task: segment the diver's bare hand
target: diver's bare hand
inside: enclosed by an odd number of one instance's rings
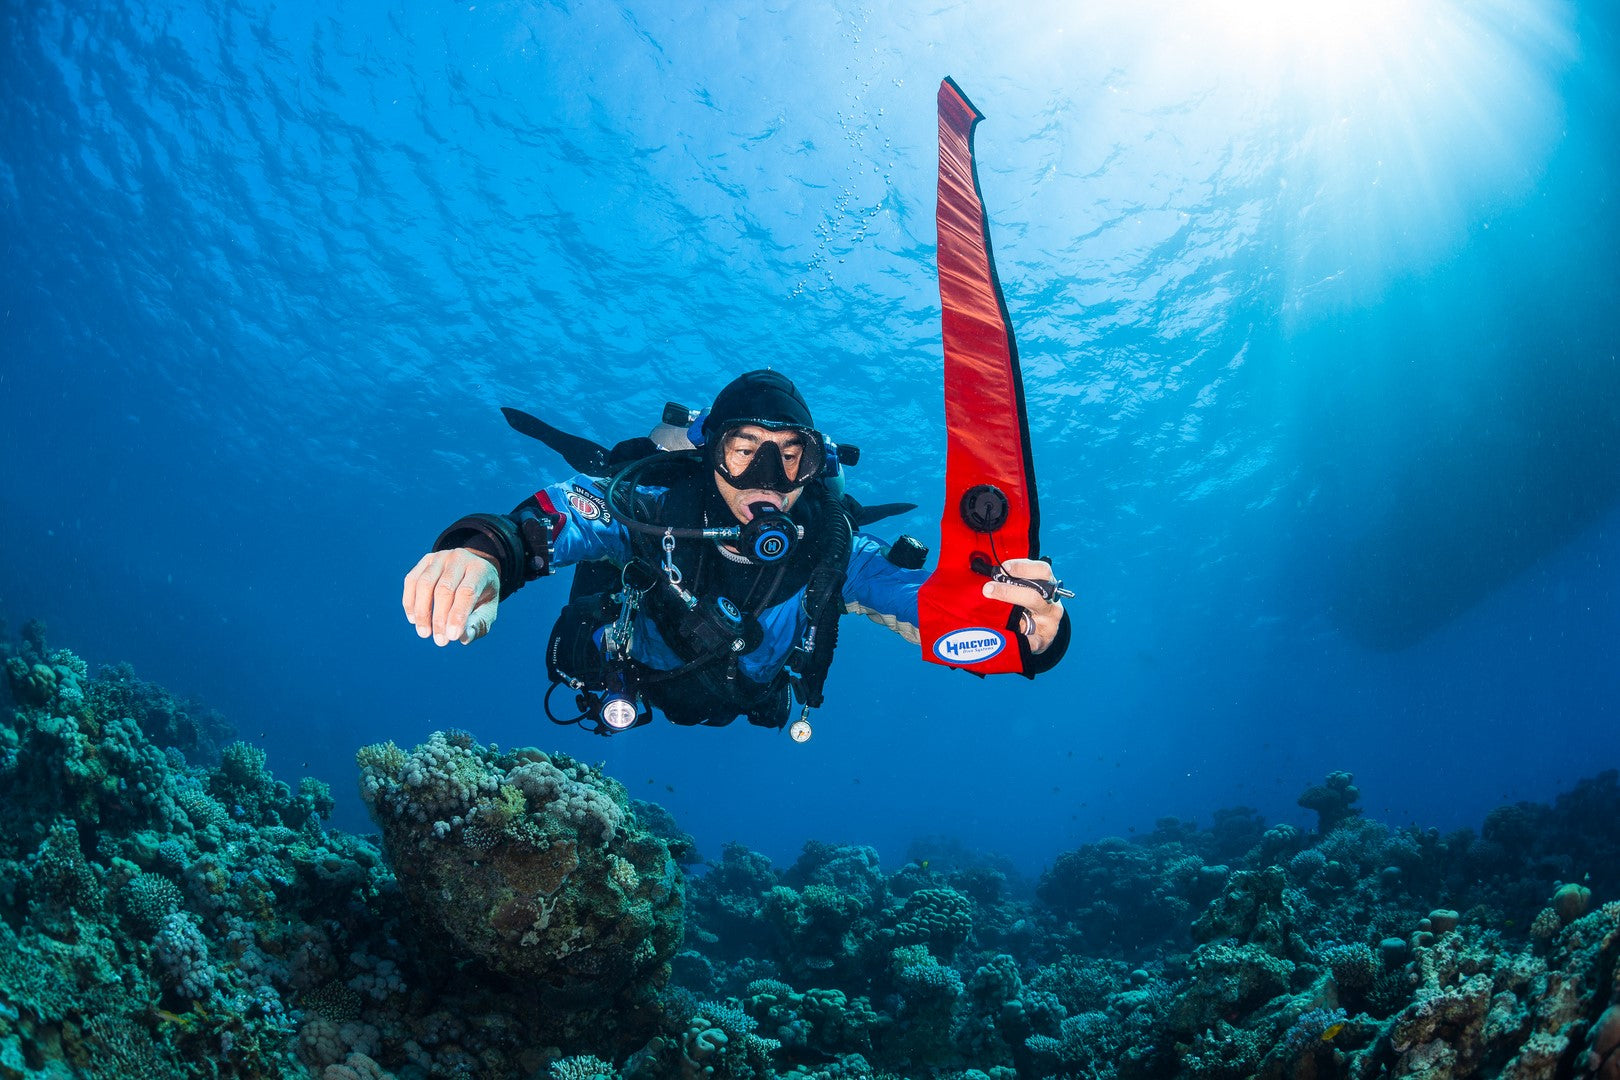
[[[471,548],[457,548],[425,555],[405,578],[402,602],[407,617],[415,626],[420,638],[432,637],[437,645],[443,646],[453,639],[467,645],[487,633],[496,619],[500,592],[500,575],[492,560]]]
[[[1031,654],[1039,654],[1045,651],[1056,638],[1063,616],[1062,600],[1047,601],[1037,589],[1021,585],[992,581],[984,584],[982,592],[985,597],[1005,601],[1023,609],[1020,631],[1027,639]],[[1007,575],[1034,580],[1054,580],[1053,568],[1044,561],[1027,559],[1008,559],[1002,565]]]

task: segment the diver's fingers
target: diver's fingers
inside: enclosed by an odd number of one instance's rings
[[[408,619],[415,625],[419,637],[425,638],[431,635],[433,590],[442,569],[445,553],[435,552],[423,556],[417,565],[406,577],[403,600]]]
[[[1008,575],[1035,580],[1053,580],[1055,575],[1052,566],[1043,560],[1021,558],[1005,560],[1001,565]]]
[[[983,585],[982,592],[985,597],[1002,601],[1028,609],[1038,617],[1043,608],[1059,606],[1046,600],[1040,591],[1030,586],[990,581]]]
[[[1032,615],[1027,609],[1020,607],[1015,609],[1018,615],[1018,633],[1030,640],[1032,646],[1036,643],[1034,636],[1037,629],[1037,625]]]
[[[446,638],[468,643],[487,630],[493,619],[492,615],[483,618],[481,631],[469,638],[464,633],[475,610],[488,605],[492,607],[498,601],[499,587],[499,574],[493,565],[470,551],[460,550],[458,562],[463,572],[453,594],[453,600],[444,629]]]
[[[1030,644],[1031,653],[1040,654],[1055,641],[1060,629],[1063,613],[1061,602],[1044,605],[1044,609],[1037,611],[1026,611],[1025,621],[1034,624],[1025,634]]]
[[[1046,600],[1037,589],[1027,586],[992,581],[984,584],[982,590],[984,596],[1009,603],[1020,609],[1023,615],[1019,625],[1020,632],[1028,641],[1031,652],[1037,654],[1045,650],[1055,638],[1062,620],[1063,610],[1061,603]]]
[[[479,605],[473,609],[458,640],[463,644],[469,644],[488,633],[498,614],[498,600],[493,600]]]
[[[1053,604],[1052,610],[1038,614],[1022,606],[1016,608],[1018,615],[1018,632],[1027,640],[1030,652],[1035,655],[1044,652],[1055,640],[1061,625],[1062,609],[1060,604]]]
[[[467,570],[465,564],[454,558],[454,551],[433,584],[431,626],[434,643],[442,647],[448,643],[447,625],[455,602],[457,589],[462,585],[462,580]]]
[[[402,598],[402,606],[408,620],[414,621],[414,604],[416,583],[433,557],[432,552],[423,556],[407,574],[404,579]]]

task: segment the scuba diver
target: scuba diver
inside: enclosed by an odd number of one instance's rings
[[[897,507],[864,508],[843,493],[842,467],[859,457],[854,447],[836,445],[817,429],[804,398],[784,374],[760,369],[728,383],[704,412],[668,414],[652,439],[627,440],[610,451],[507,409],[512,425],[560,450],[581,472],[535,493],[509,514],[472,514],[451,524],[404,579],[403,608],[420,637],[470,644],[490,631],[501,602],[531,580],[576,565],[575,586],[548,640],[546,713],[559,724],[578,723],[603,736],[649,723],[654,706],[675,724],[725,726],[741,716],[757,726],[788,729],[797,742],[809,738],[808,711],[820,704],[842,613],[863,613],[916,645],[926,549],[907,536],[892,547],[859,530]],[[1049,563],[1009,558],[983,586],[983,595],[1018,606],[1018,646],[1030,676],[1054,667],[1068,646],[1069,625]],[[572,691],[574,712],[553,713],[551,697],[560,686]],[[789,725],[796,697],[800,716]]]

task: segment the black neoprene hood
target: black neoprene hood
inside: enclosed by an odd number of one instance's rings
[[[733,380],[716,397],[702,428],[708,440],[740,421],[758,421],[814,430],[814,423],[809,407],[792,382],[779,372],[766,369],[749,372]]]

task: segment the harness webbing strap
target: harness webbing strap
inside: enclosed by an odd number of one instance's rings
[[[817,709],[822,703],[824,685],[837,644],[839,618],[843,613],[842,588],[853,540],[853,528],[841,498],[829,490],[825,493],[820,510],[822,542],[826,546],[819,552],[817,563],[806,587],[805,604],[809,625],[816,634],[811,656],[794,659],[799,662],[796,692],[801,704]]]

